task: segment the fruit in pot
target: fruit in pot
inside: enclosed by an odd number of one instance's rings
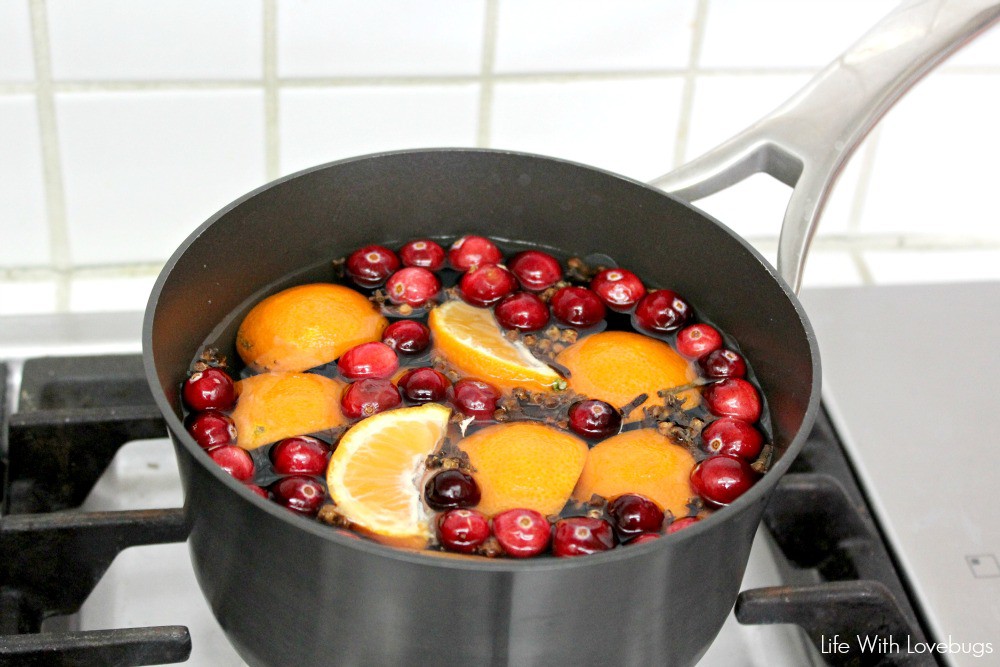
[[[590,287],[609,308],[618,312],[627,312],[646,294],[646,290],[640,279],[633,272],[623,269],[613,268],[599,271],[590,282]]]
[[[602,519],[587,517],[569,517],[556,522],[553,534],[553,543],[552,548],[554,555],[561,557],[569,557],[587,555],[609,550],[614,547],[614,536],[611,524]]]
[[[480,491],[478,485],[472,476],[457,469],[448,469],[439,472],[429,479],[425,487],[424,495],[427,503],[432,509],[441,510],[473,507],[480,502]]]
[[[480,265],[463,275],[459,282],[459,289],[463,298],[469,303],[475,306],[484,307],[491,306],[515,290],[517,282],[512,273],[505,268],[494,264]]]
[[[461,553],[474,553],[486,540],[490,535],[489,521],[480,513],[474,510],[466,509],[453,509],[440,515],[437,524],[438,537],[442,545],[450,551]]]
[[[504,552],[511,557],[520,558],[534,557],[548,550],[551,537],[551,527],[547,519],[540,513],[534,510],[521,508],[516,508],[499,513],[492,518],[493,533]]]
[[[460,412],[477,420],[483,421],[492,419],[497,407],[497,403],[501,395],[498,389],[490,384],[473,378],[464,378],[455,383],[450,390],[450,400]]]
[[[746,460],[725,455],[719,455],[708,458],[697,465],[691,473],[691,484],[694,489],[708,504],[718,507],[730,504],[752,487],[756,480],[757,474]]]
[[[650,292],[640,299],[634,312],[634,318],[639,328],[653,332],[671,332],[679,329],[685,325],[693,314],[690,305],[680,295],[670,290],[662,289]]]
[[[594,292],[587,288],[575,286],[568,286],[557,290],[550,299],[549,304],[555,317],[564,324],[582,328],[589,328],[595,326],[604,319],[606,312],[604,304]]]
[[[541,292],[556,284],[564,276],[559,262],[550,254],[534,250],[517,253],[507,265],[517,278],[523,289],[534,292]]]
[[[441,283],[437,276],[429,270],[419,267],[407,267],[395,272],[388,280],[386,284],[386,292],[390,300],[396,304],[404,304],[417,308],[424,306],[440,292]]]
[[[237,437],[237,429],[233,420],[227,415],[216,410],[207,410],[202,412],[189,414],[185,421],[185,428],[202,448],[209,449],[235,441]]]
[[[678,331],[676,341],[677,351],[684,356],[693,359],[698,359],[714,350],[721,348],[723,344],[723,338],[713,326],[702,323],[698,323],[687,326]]]
[[[347,351],[337,362],[338,371],[346,378],[353,380],[369,378],[389,378],[399,367],[399,360],[394,350],[383,342],[369,342],[354,347]]]
[[[423,323],[413,320],[399,320],[387,326],[382,335],[382,342],[400,354],[409,355],[418,354],[424,351],[430,344],[430,331]]]
[[[753,425],[741,420],[729,417],[722,417],[708,424],[702,432],[703,449],[711,454],[721,454],[739,457],[749,461],[756,459],[760,453],[764,442],[764,437]]]
[[[346,424],[347,420],[340,407],[344,385],[341,381],[310,373],[262,373],[237,382],[238,402],[231,415],[238,433],[237,444],[247,450],[301,434],[317,433]]]
[[[232,408],[236,400],[235,385],[232,379],[227,372],[219,368],[210,367],[202,371],[198,371],[190,375],[183,385],[182,396],[185,404],[193,411],[201,411],[211,409],[225,411]]]
[[[719,379],[733,377],[743,378],[747,369],[745,359],[737,352],[727,349],[717,349],[701,357],[698,362],[704,376],[708,378]]]
[[[340,403],[344,416],[353,419],[359,419],[371,416],[399,406],[402,401],[398,389],[389,379],[379,378],[368,378],[351,383],[344,392]]]
[[[613,520],[616,533],[621,540],[625,540],[643,533],[659,533],[664,520],[664,512],[654,501],[637,494],[623,494],[611,501],[608,506],[608,512]]]
[[[223,469],[236,479],[244,482],[252,479],[255,472],[255,467],[251,458],[247,451],[235,445],[222,445],[209,451],[209,456]]]
[[[489,264],[499,264],[503,258],[502,254],[495,244],[485,237],[473,235],[467,235],[460,238],[453,243],[448,252],[448,260],[451,266],[456,270],[464,272],[477,267]]]
[[[326,496],[325,491],[320,483],[310,477],[302,475],[291,475],[275,482],[270,488],[274,501],[292,511],[311,517],[317,513]]]
[[[374,245],[369,245],[355,251],[347,258],[345,266],[348,276],[361,287],[374,288],[383,284],[399,267],[399,259],[392,251],[382,246]]]
[[[445,398],[451,383],[445,375],[435,369],[426,367],[407,370],[399,379],[397,384],[405,399],[416,403],[439,402]]]
[[[550,315],[548,306],[537,296],[528,292],[516,292],[505,297],[499,301],[494,309],[494,314],[498,323],[504,328],[527,332],[537,331],[543,328],[549,321]]]
[[[728,378],[704,387],[702,394],[707,408],[715,415],[732,417],[750,423],[756,422],[760,417],[762,410],[760,397],[753,385],[745,380],[738,378]]]
[[[439,244],[428,238],[407,242],[399,251],[399,256],[404,266],[425,268],[431,271],[437,271],[443,267],[445,259],[445,252]]]
[[[622,422],[621,414],[613,406],[606,402],[594,399],[586,399],[572,404],[568,411],[568,425],[571,431],[582,437],[594,439],[603,439],[619,433]]]
[[[306,436],[299,436],[291,438],[287,438],[275,444],[268,453],[276,473],[285,475],[290,474],[321,475],[325,472],[330,452],[329,447],[324,443],[314,438]]]

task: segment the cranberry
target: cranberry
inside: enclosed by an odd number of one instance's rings
[[[549,303],[556,318],[566,324],[582,328],[586,328],[594,326],[604,318],[606,312],[604,304],[596,293],[587,288],[576,286],[569,286],[558,289],[552,296]]]
[[[697,359],[713,351],[722,347],[723,342],[721,334],[713,327],[706,324],[700,323],[685,327],[678,332],[676,342],[677,352],[688,358]]]
[[[376,245],[369,245],[357,250],[349,256],[346,262],[346,269],[348,274],[359,286],[367,288],[374,288],[383,284],[387,278],[399,268],[399,260],[392,251],[384,247]]]
[[[230,410],[235,403],[236,399],[234,382],[227,372],[219,368],[210,367],[202,371],[193,373],[185,382],[183,388],[183,399],[186,405],[192,410],[198,411],[211,409],[220,410]]]
[[[704,376],[710,378],[744,377],[747,369],[745,359],[738,353],[728,349],[717,349],[701,357],[698,362]]]
[[[474,507],[480,500],[480,489],[474,478],[458,469],[451,469],[438,472],[425,484],[425,498],[429,507],[438,510]]]
[[[672,534],[682,529],[692,525],[700,520],[698,517],[684,517],[675,520],[668,525],[666,529],[666,534]]]
[[[384,343],[375,341],[361,344],[350,349],[341,356],[337,363],[338,370],[345,377],[349,379],[384,378],[391,376],[399,367],[399,361],[395,351]]]
[[[502,259],[502,254],[495,244],[483,236],[467,235],[460,238],[453,243],[448,253],[448,260],[452,267],[459,271],[464,271],[488,264],[498,264]]]
[[[516,254],[507,265],[517,278],[524,290],[539,292],[549,288],[561,279],[563,275],[562,269],[558,261],[552,256],[543,252],[531,250]]]
[[[572,404],[568,411],[568,424],[571,431],[585,438],[606,438],[619,432],[622,421],[621,414],[609,403],[595,399],[586,399]]]
[[[535,295],[528,292],[516,292],[505,297],[497,304],[494,310],[494,314],[499,324],[506,329],[515,329],[527,332],[541,330],[549,322],[549,309],[545,302]]]
[[[755,422],[760,418],[762,407],[759,395],[753,385],[747,381],[739,378],[728,378],[707,386],[703,390],[703,397],[710,412],[717,416],[730,416],[751,423]]]
[[[499,390],[491,384],[479,380],[468,378],[464,378],[455,383],[451,392],[451,398],[457,409],[464,414],[473,417],[478,420],[488,420],[492,418],[496,410],[496,404],[500,396]]]
[[[277,443],[270,451],[270,458],[273,464],[275,472],[279,474],[301,474],[318,476],[323,474],[326,469],[330,453],[329,447],[324,443],[314,438],[306,436],[300,436],[285,439]]]
[[[703,446],[705,450],[711,454],[720,454],[734,456],[750,461],[756,459],[762,448],[764,439],[762,434],[752,425],[744,421],[727,417],[722,417],[709,424],[702,432]]]
[[[492,520],[493,533],[502,548],[507,555],[517,558],[533,557],[547,550],[549,545],[551,534],[551,528],[547,519],[538,511],[530,509],[510,509],[494,516]]]
[[[437,271],[444,265],[445,255],[443,248],[434,241],[427,239],[410,241],[400,249],[399,256],[404,266],[425,268],[431,271]]]
[[[661,529],[664,518],[664,512],[655,502],[643,496],[635,494],[624,494],[614,499],[608,506],[608,511],[613,520],[619,538],[623,540],[644,533],[658,533]]]
[[[707,503],[717,506],[728,505],[745,492],[755,483],[757,474],[746,460],[724,455],[718,455],[707,459],[698,464],[693,470],[690,477],[692,487]]]
[[[321,483],[310,477],[299,475],[292,475],[279,480],[270,487],[275,502],[295,512],[312,517],[317,513],[325,498],[325,489]]]
[[[659,332],[670,332],[681,328],[692,315],[692,308],[682,297],[670,290],[663,289],[650,292],[639,300],[634,315],[639,327],[647,330]]]
[[[453,509],[439,515],[437,524],[439,538],[442,545],[449,550],[464,553],[472,553],[487,540],[490,534],[490,529],[488,521],[485,516],[476,510],[466,509]]]
[[[193,413],[186,418],[185,427],[199,445],[203,448],[208,449],[233,442],[237,437],[237,432],[235,424],[229,416],[216,410],[208,410],[203,412]]]
[[[267,491],[261,487],[255,484],[246,481],[245,486],[257,495],[265,499],[269,499],[269,495]]]
[[[590,287],[602,300],[610,308],[618,312],[625,312],[629,310],[646,294],[646,290],[640,279],[633,272],[623,269],[613,268],[615,269],[605,269],[597,273],[591,281]]]
[[[430,331],[427,326],[414,320],[399,320],[387,326],[382,335],[382,342],[400,354],[417,354],[424,351],[430,343]]]
[[[436,275],[427,269],[418,267],[407,267],[395,272],[389,279],[386,285],[386,291],[391,301],[396,304],[405,304],[415,307],[422,307],[440,291],[441,287],[440,281]]]
[[[214,461],[236,479],[244,482],[254,478],[255,468],[251,456],[247,451],[235,445],[224,445],[213,449],[208,453]]]
[[[587,555],[611,549],[614,545],[614,536],[611,524],[602,519],[587,517],[571,517],[558,520],[554,527],[553,546],[553,553],[560,557]]]
[[[515,289],[517,284],[513,274],[505,268],[494,264],[480,266],[471,270],[463,276],[459,282],[459,288],[464,299],[472,305],[483,307],[488,307],[495,303]]]
[[[398,381],[398,386],[407,400],[419,403],[438,402],[444,399],[451,384],[446,376],[433,368],[424,367],[408,370]]]
[[[361,418],[370,416],[398,406],[403,402],[398,391],[389,379],[377,378],[370,378],[357,381],[348,386],[341,399],[341,405],[344,415],[350,418]]]
[[[636,545],[645,543],[653,541],[661,537],[661,533],[642,533],[633,538],[626,543],[629,545]]]

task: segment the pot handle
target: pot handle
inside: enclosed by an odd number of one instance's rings
[[[807,252],[829,192],[851,154],[876,123],[905,92],[933,68],[1000,18],[1000,0],[908,0],[896,8],[782,105],[734,137],[679,168],[649,183],[691,202],[731,186],[757,172],[765,172],[793,188],[780,233],[778,252],[778,272],[793,290],[798,293]]]

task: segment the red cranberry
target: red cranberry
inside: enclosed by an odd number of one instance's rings
[[[474,507],[480,500],[480,489],[474,478],[458,469],[450,469],[438,472],[425,484],[425,498],[429,506],[434,509],[439,510]]]
[[[516,292],[505,297],[497,304],[494,310],[494,314],[499,324],[506,329],[515,329],[527,332],[541,330],[549,322],[549,310],[547,304],[537,296],[528,292]]]
[[[422,307],[440,291],[441,287],[440,281],[436,275],[427,269],[416,267],[407,267],[395,272],[389,279],[386,285],[386,291],[391,301],[396,304],[405,304],[415,307]]]
[[[731,503],[753,486],[757,475],[748,462],[742,459],[723,455],[719,455],[707,459],[698,464],[691,473],[692,488],[709,504],[717,506],[724,506]]]
[[[480,266],[463,275],[459,282],[459,288],[464,299],[472,305],[483,307],[491,306],[516,288],[516,280],[511,272],[498,265],[491,264]]]
[[[455,383],[451,392],[451,398],[457,409],[464,414],[473,417],[478,420],[491,420],[496,410],[496,404],[500,396],[499,390],[491,384],[476,379],[464,378]]]
[[[438,402],[444,399],[451,384],[446,376],[433,368],[424,367],[408,370],[398,381],[398,386],[407,400],[419,403]]]
[[[572,404],[568,411],[568,424],[571,431],[585,438],[605,438],[618,433],[622,422],[621,414],[610,403],[594,399],[586,399]]]
[[[251,456],[247,451],[235,445],[224,445],[210,450],[209,454],[214,461],[236,479],[240,481],[248,481],[254,477],[255,469]]]
[[[592,327],[604,319],[606,311],[604,304],[596,293],[587,288],[576,286],[569,286],[558,289],[552,296],[549,303],[556,318],[565,324],[582,328]]]
[[[670,290],[663,289],[650,292],[639,300],[634,315],[639,327],[647,330],[659,332],[670,332],[681,328],[692,315],[692,309],[688,303],[676,293]]]
[[[698,517],[684,517],[675,520],[668,525],[666,529],[666,534],[672,534],[682,529],[692,525],[700,520]]]
[[[425,268],[431,271],[437,271],[444,265],[445,253],[442,247],[434,241],[427,239],[410,241],[400,249],[399,256],[404,266]]]
[[[511,557],[520,558],[532,557],[542,553],[548,549],[551,535],[551,528],[547,519],[538,511],[530,509],[510,509],[494,516],[492,520],[493,533],[505,553]]]
[[[728,417],[722,417],[709,424],[702,432],[703,448],[711,454],[720,454],[734,456],[750,461],[755,460],[760,453],[764,439],[760,431],[749,423]]]
[[[341,399],[341,405],[344,415],[350,418],[361,418],[370,416],[399,406],[402,400],[396,387],[390,380],[382,378],[371,378],[357,381],[348,386]]]
[[[618,312],[625,312],[629,310],[646,294],[646,290],[640,279],[633,272],[623,269],[614,268],[603,270],[597,273],[591,281],[590,287],[602,300],[610,308]]]
[[[539,292],[549,288],[562,278],[563,272],[558,260],[546,253],[533,250],[517,253],[508,264],[509,269],[513,272],[524,289],[535,292]]]
[[[661,529],[664,518],[664,511],[652,500],[643,496],[635,494],[625,494],[614,499],[608,506],[608,511],[613,520],[618,535],[622,540],[644,533],[658,533]]]
[[[275,502],[295,512],[312,517],[317,513],[325,498],[325,489],[321,483],[310,477],[299,475],[292,475],[279,480],[270,487]]]
[[[762,410],[760,397],[754,386],[747,381],[739,378],[729,378],[706,386],[703,390],[703,397],[710,412],[717,416],[730,416],[751,423],[756,422],[759,418]]]
[[[374,288],[383,284],[399,267],[399,260],[392,251],[384,247],[376,245],[369,245],[357,250],[348,257],[346,264],[347,272],[354,282],[363,287]]]
[[[269,495],[267,491],[261,487],[255,484],[246,481],[245,486],[257,495],[265,499],[269,499]]]
[[[399,320],[387,326],[382,335],[382,342],[401,354],[417,354],[424,351],[430,343],[430,331],[427,326],[414,320]]]
[[[460,238],[453,243],[448,253],[448,261],[454,269],[464,272],[477,267],[501,262],[502,254],[495,244],[483,236],[467,235]]]
[[[653,541],[661,537],[661,533],[642,533],[633,538],[627,542],[627,545],[637,545],[642,544]]]
[[[586,555],[608,550],[614,547],[614,534],[610,523],[602,519],[587,517],[571,517],[558,520],[555,525],[553,539],[553,554],[562,557]]]
[[[704,376],[710,378],[745,377],[747,367],[744,358],[737,352],[727,349],[717,349],[701,357],[698,362]]]
[[[192,410],[198,411],[211,409],[220,410],[228,410],[232,408],[236,400],[235,388],[233,380],[224,370],[214,367],[210,367],[202,371],[193,373],[185,382],[183,388],[183,399],[186,405]]]
[[[399,368],[399,361],[395,351],[385,343],[379,342],[369,342],[355,346],[343,354],[337,362],[338,371],[347,379],[385,378],[390,376]]]
[[[270,452],[270,458],[273,464],[275,472],[279,474],[301,474],[317,476],[323,474],[326,469],[330,453],[329,447],[324,443],[314,438],[306,436],[300,436],[285,439],[274,445]]]
[[[437,524],[440,543],[448,550],[463,553],[472,553],[487,540],[490,534],[490,529],[488,521],[485,516],[476,510],[466,509],[453,509],[439,515]]]
[[[678,332],[676,342],[677,351],[686,358],[697,359],[723,346],[722,335],[712,326],[700,323],[685,327]]]
[[[209,410],[199,413],[193,413],[186,418],[185,423],[186,428],[198,444],[203,448],[208,449],[233,442],[237,437],[236,427],[232,419],[224,413],[214,410]]]

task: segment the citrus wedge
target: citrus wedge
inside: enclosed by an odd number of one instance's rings
[[[289,437],[314,433],[337,427],[347,423],[339,405],[344,386],[342,382],[312,373],[264,373],[249,377],[236,383],[238,401],[232,415],[238,434],[237,444],[244,449],[253,449]]]

